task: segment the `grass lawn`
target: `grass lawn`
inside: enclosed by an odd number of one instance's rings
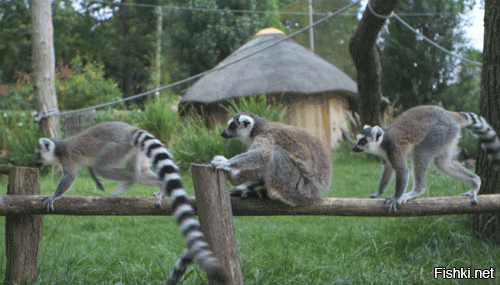
[[[465,216],[400,218],[301,217],[235,217],[235,227],[243,276],[244,284],[474,284],[500,284],[500,248],[486,240],[476,239],[471,233],[471,217]],[[37,284],[161,284],[168,274],[185,247],[172,217],[98,217],[45,216],[43,234],[40,252]],[[366,197],[376,191],[383,165],[375,158],[354,153],[345,148],[333,153],[335,163],[332,187],[326,197]],[[469,187],[431,168],[427,180],[428,190],[423,197],[448,196],[457,196],[469,190]],[[483,269],[494,268],[495,280],[434,279],[434,267],[458,268]],[[107,195],[96,188],[86,170],[82,168],[77,183],[67,195],[78,196],[90,196]],[[181,284],[207,284],[203,271],[196,265],[190,267]],[[42,194],[48,195],[54,193],[61,176],[49,174],[41,178]],[[137,185],[125,195],[138,196],[148,196],[158,190]],[[0,242],[0,276],[3,280],[5,271],[5,248],[3,238]],[[187,191],[193,194],[192,183],[189,172],[183,175]],[[117,186],[116,182],[102,181],[109,193]],[[394,195],[394,184],[391,184],[383,197]],[[4,176],[0,182],[0,188],[6,190],[7,182]],[[1,217],[0,231],[4,231],[5,218]]]

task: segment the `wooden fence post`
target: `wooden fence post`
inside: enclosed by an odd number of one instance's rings
[[[243,283],[234,229],[233,217],[226,174],[222,171],[215,172],[210,166],[193,164],[191,167],[196,198],[197,210],[199,218],[201,229],[206,237],[214,252],[229,276],[231,285],[242,285]],[[210,284],[217,284],[213,282],[209,280]]]
[[[43,220],[43,216],[39,215],[26,215],[8,214],[6,218],[5,245],[6,245],[6,263],[5,284],[9,285],[14,284],[27,284],[33,282],[37,274],[38,255],[42,233]],[[34,168],[15,167],[10,170],[9,179],[9,184],[7,192],[8,195],[40,195],[39,176],[38,169]]]

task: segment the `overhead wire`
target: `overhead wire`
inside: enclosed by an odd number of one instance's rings
[[[318,25],[358,4],[361,1],[359,0],[340,9],[333,13],[329,13],[329,15],[310,25],[301,29],[282,39],[266,46],[250,54],[219,67],[214,68],[182,80],[162,87],[119,100],[81,109],[63,112],[50,112],[47,114],[41,114],[34,120],[39,121],[45,118],[56,116],[64,116],[88,111],[101,108],[107,107],[121,103],[133,100],[167,89],[174,87],[198,78],[210,73],[226,68],[226,67],[241,61],[272,47],[277,45],[306,31],[312,27]]]
[[[120,100],[81,109],[63,112],[58,112],[54,110],[50,110],[46,113],[38,115],[35,120],[39,121],[44,118],[56,116],[64,116],[107,107],[136,99],[167,89],[183,84],[201,77],[205,75],[219,70],[248,58],[267,49],[277,45],[282,42],[294,37],[331,18],[338,15],[361,2],[361,0],[358,0],[338,10],[334,13],[313,13],[316,15],[328,15],[318,21],[301,29],[282,39],[258,50],[248,55],[226,64],[173,83],[153,90],[148,91]],[[430,44],[435,47],[450,55],[460,59],[468,63],[481,66],[481,63],[475,62],[447,50],[431,40],[415,29],[402,19],[401,16],[393,12],[388,15],[380,15],[373,10],[369,0],[367,6],[372,15],[382,19],[394,18],[406,27]],[[186,10],[195,11],[222,12],[245,13],[273,13],[297,15],[304,15],[309,13],[296,12],[262,11],[240,10],[232,10],[195,7],[164,6],[145,4],[123,3],[118,4],[122,5],[144,7],[162,7],[168,9]],[[446,13],[419,13],[417,14],[400,14],[407,16],[432,16]],[[349,15],[356,15],[354,14],[346,14]]]

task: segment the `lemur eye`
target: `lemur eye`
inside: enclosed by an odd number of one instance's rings
[[[367,143],[367,139],[365,138],[363,138],[359,140],[358,143],[360,145],[365,145]]]

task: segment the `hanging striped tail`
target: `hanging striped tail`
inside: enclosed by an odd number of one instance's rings
[[[465,127],[473,132],[477,137],[480,143],[481,147],[486,153],[491,161],[496,165],[500,165],[500,141],[497,134],[484,118],[473,113],[468,113],[462,112],[461,114],[466,117],[467,121],[468,121]]]
[[[159,207],[162,199],[167,193],[170,198],[170,202],[174,212],[174,216],[184,237],[187,247],[186,251],[193,259],[197,261],[206,272],[208,276],[221,284],[227,284],[228,280],[226,274],[206,242],[204,240],[204,236],[200,229],[198,222],[194,217],[194,210],[187,200],[187,194],[183,188],[178,166],[173,161],[173,157],[162,143],[152,135],[142,130],[137,130],[133,137],[133,144],[146,154],[155,168],[159,179],[164,183],[162,189],[153,195],[157,198],[156,206]]]
[[[189,265],[192,263],[193,259],[192,255],[190,254],[189,250],[186,249],[185,251],[175,265],[174,268],[167,279],[166,284],[169,285],[175,285],[186,271]]]

